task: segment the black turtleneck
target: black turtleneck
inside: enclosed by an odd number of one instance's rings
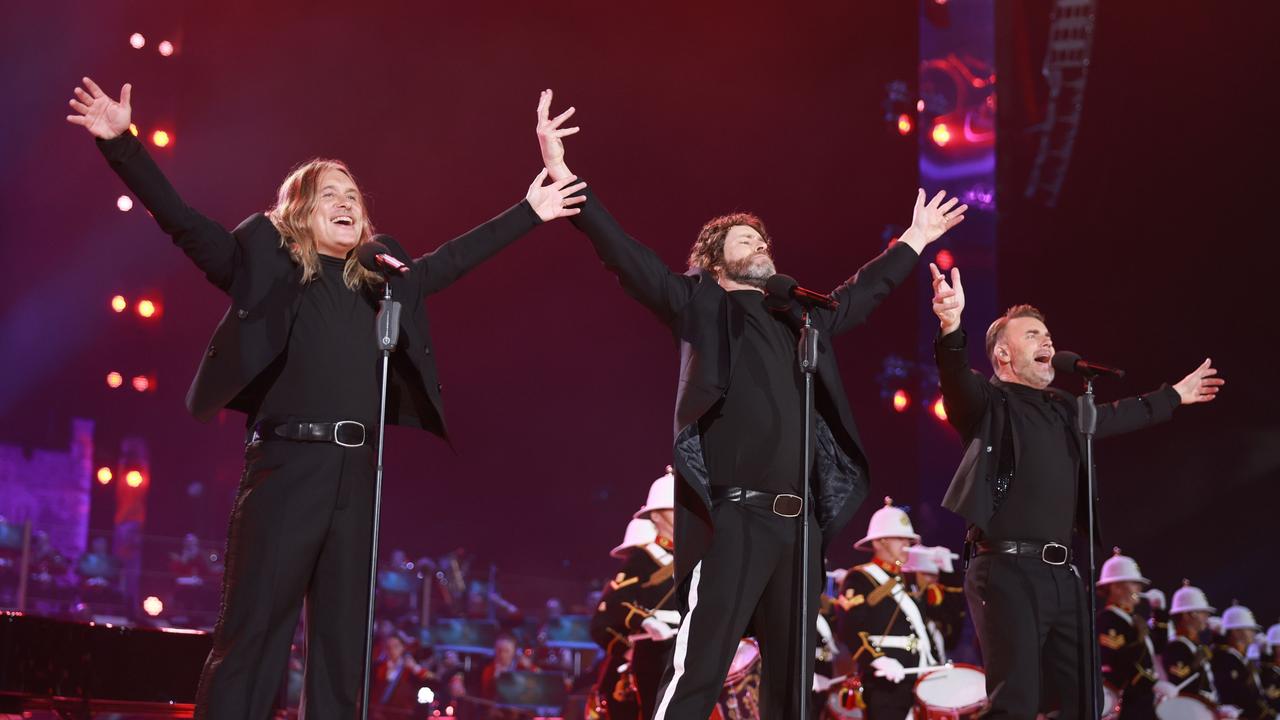
[[[1014,383],[1003,383],[1008,393],[1008,409],[1017,442],[1015,471],[1007,494],[992,518],[986,536],[993,540],[1053,541],[1070,546],[1079,490],[1079,457],[1073,434],[1073,422],[1069,408],[1046,391]]]
[[[350,290],[343,282],[344,259],[320,255],[320,273],[302,291],[299,307],[285,350],[266,372],[273,376],[255,418],[275,418],[314,421],[357,420],[369,426],[376,422],[378,406],[378,368],[380,356],[375,337],[376,302],[367,290]]]

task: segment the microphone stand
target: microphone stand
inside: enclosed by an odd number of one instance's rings
[[[1077,419],[1078,431],[1084,436],[1086,473],[1087,511],[1087,557],[1088,573],[1085,591],[1087,608],[1086,637],[1090,652],[1089,672],[1090,704],[1091,718],[1101,717],[1100,659],[1096,625],[1096,595],[1093,584],[1095,580],[1096,568],[1095,550],[1096,522],[1094,510],[1096,481],[1093,454],[1093,444],[1097,426],[1097,415],[1092,376],[1085,376],[1086,392],[1077,399],[1078,407]]]
[[[803,495],[801,531],[801,575],[799,613],[799,637],[801,644],[799,670],[799,697],[798,720],[809,720],[809,702],[812,689],[807,671],[814,658],[814,651],[810,649],[807,642],[816,621],[809,618],[808,603],[811,582],[808,556],[810,551],[809,520],[811,497],[810,483],[813,459],[814,395],[814,374],[817,370],[819,331],[812,326],[809,309],[805,306],[802,311],[802,325],[798,347],[799,364],[804,378],[803,483]]]
[[[377,346],[382,353],[382,367],[378,431],[378,441],[373,509],[370,562],[363,674],[363,689],[361,697],[361,720],[368,720],[370,701],[369,693],[374,631],[374,622],[379,544],[381,499],[383,474],[383,457],[390,354],[398,344],[402,304],[392,299],[390,280],[384,277],[384,289],[375,321]]]

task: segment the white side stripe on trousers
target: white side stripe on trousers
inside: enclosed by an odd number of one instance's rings
[[[676,642],[673,663],[674,673],[653,716],[653,720],[665,720],[667,708],[673,697],[679,682],[685,671],[685,664],[687,653],[692,616],[696,608],[698,599],[698,585],[700,578],[701,560],[693,568],[691,576],[688,608],[676,636]]]

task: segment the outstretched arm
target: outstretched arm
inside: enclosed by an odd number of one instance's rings
[[[588,188],[582,192],[585,201],[580,207],[582,213],[571,219],[573,224],[589,237],[598,256],[609,271],[615,274],[626,292],[657,315],[664,322],[669,324],[678,311],[691,298],[695,279],[672,272],[653,251],[627,234]],[[572,178],[564,159],[565,151],[562,138],[578,132],[579,128],[561,128],[562,123],[575,113],[572,107],[554,118],[549,118],[552,90],[543,90],[537,108],[537,134],[544,164],[552,178]]]
[[[76,87],[70,105],[75,114],[67,115],[68,122],[83,127],[97,139],[98,146],[112,168],[151,213],[161,228],[205,274],[210,281],[225,292],[230,289],[240,250],[232,234],[218,224],[186,205],[147,153],[141,142],[128,131],[131,119],[131,84],[123,85],[118,103],[89,78],[83,77],[84,88]]]
[[[835,310],[814,312],[815,320],[827,327],[828,332],[839,334],[860,325],[891,291],[905,280],[925,248],[963,220],[967,205],[958,205],[958,197],[943,202],[946,192],[940,191],[926,203],[925,191],[920,188],[913,211],[912,224],[895,245],[864,266],[849,280],[832,292],[839,305]]]
[[[965,303],[963,286],[958,268],[952,268],[950,283],[934,264],[929,263],[934,293],[932,303],[933,310],[940,322],[939,335],[935,343],[935,356],[948,421],[968,441],[985,412],[992,393],[991,384],[969,366],[967,351],[967,339],[960,327],[961,316]]]
[[[1144,428],[1170,419],[1174,409],[1180,405],[1189,405],[1209,402],[1215,399],[1225,380],[1217,376],[1218,370],[1211,365],[1211,360],[1207,357],[1198,367],[1173,386],[1165,385],[1155,391],[1141,396],[1098,405],[1097,437],[1108,437]]]

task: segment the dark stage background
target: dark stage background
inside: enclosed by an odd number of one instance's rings
[[[123,190],[82,130],[63,121],[71,88],[87,73],[113,95],[133,81],[135,123],[175,133],[170,149],[151,149],[188,202],[229,227],[266,206],[290,166],[313,155],[341,157],[352,166],[369,198],[375,225],[422,253],[518,202],[539,167],[533,112],[540,88],[554,87],[558,109],[575,104],[583,133],[568,140],[570,166],[590,183],[624,225],[677,268],[706,218],[738,208],[761,213],[775,238],[779,268],[812,286],[832,287],[885,246],[884,226],[908,224],[916,181],[916,137],[902,137],[884,121],[885,84],[916,77],[917,10],[913,3],[825,2],[793,7],[666,3],[639,8],[575,1],[557,4],[329,3],[40,3],[10,7],[2,38],[7,129],[0,138],[0,227],[10,272],[0,288],[0,440],[32,447],[65,448],[71,417],[94,418],[98,448],[109,462],[123,436],[142,435],[153,452],[147,534],[221,536],[238,476],[243,417],[229,412],[207,427],[190,418],[181,404],[202,349],[227,304],[138,208],[121,214],[114,201]],[[1020,134],[1035,121],[1043,13],[1029,12],[1000,46],[1026,71],[1019,83],[1002,84],[1002,166],[998,293],[1001,305],[1027,300],[1044,308],[1059,344],[1129,368],[1128,379],[1100,386],[1103,399],[1176,381],[1209,354],[1230,381],[1220,401],[1182,413],[1170,427],[1101,445],[1105,529],[1168,593],[1184,575],[1202,584],[1220,608],[1236,596],[1255,607],[1264,626],[1280,615],[1273,577],[1280,452],[1272,353],[1276,325],[1266,277],[1275,257],[1274,167],[1260,46],[1246,41],[1257,18],[1210,16],[1162,3],[1158,19],[1138,4],[1102,3],[1085,116],[1063,202],[1051,211],[1019,200],[1033,143]],[[607,552],[669,458],[677,354],[665,330],[622,293],[567,221],[535,232],[429,303],[455,453],[425,433],[389,432],[383,546],[436,555],[463,546],[498,566],[505,589],[557,576],[587,582],[612,572]],[[886,493],[903,503],[937,505],[946,478],[917,477],[915,453],[961,454],[953,432],[920,432],[916,418],[892,412],[874,379],[886,354],[915,355],[918,309],[929,300],[924,266],[863,328],[838,342],[844,376],[874,466],[872,497],[831,551],[832,567],[854,563],[853,543]],[[163,318],[148,327],[106,308],[114,293],[162,297]],[[109,391],[101,378],[115,367],[156,373],[157,392]],[[126,44],[134,31],[179,47],[171,59]],[[923,526],[925,541],[959,547],[960,537]],[[990,318],[968,317],[969,334],[979,337]],[[95,510],[94,528],[107,530],[111,513]]]

